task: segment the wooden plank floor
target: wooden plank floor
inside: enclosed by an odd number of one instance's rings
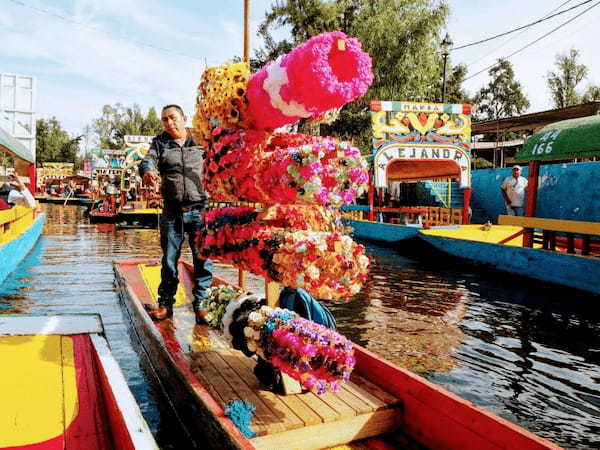
[[[172,320],[155,324],[164,337],[175,338],[189,363],[192,372],[223,408],[232,400],[243,400],[251,403],[256,407],[251,428],[258,434],[252,441],[257,448],[319,448],[338,444],[335,440],[330,443],[318,439],[320,433],[336,434],[338,430],[345,430],[339,442],[348,442],[392,431],[399,426],[401,417],[400,400],[356,373],[352,375],[350,383],[343,383],[339,393],[329,393],[319,396],[311,392],[292,395],[279,395],[263,388],[253,372],[257,359],[247,357],[242,353],[231,348],[219,332],[206,326],[195,325],[189,302],[177,302]],[[192,279],[182,270],[182,287],[188,297]],[[145,303],[154,303],[153,295],[141,300]],[[315,435],[317,439],[312,444],[306,437]]]

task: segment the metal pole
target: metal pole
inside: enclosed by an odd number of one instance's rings
[[[444,53],[443,56],[443,78],[442,89],[442,93],[441,104],[445,103],[446,91],[446,71],[447,63],[448,53]]]
[[[245,62],[249,62],[250,56],[250,0],[244,0],[244,33],[243,54],[243,58]]]

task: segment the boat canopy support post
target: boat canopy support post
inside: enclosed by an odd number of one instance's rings
[[[374,190],[375,190],[373,182],[373,178],[371,177],[368,194],[369,209],[368,216],[368,220],[372,222],[375,220],[374,205]]]
[[[525,212],[525,217],[534,217],[536,212],[539,171],[540,161],[529,161],[528,181]],[[533,245],[533,229],[524,229],[523,246],[531,248]]]
[[[279,306],[280,284],[276,282],[265,281],[265,296],[267,301],[267,305],[271,307],[275,307]]]
[[[240,268],[238,268],[238,287],[239,285],[240,289],[245,290],[245,288],[246,274],[244,270]]]
[[[462,224],[469,224],[470,222],[471,216],[470,212],[471,208],[470,207],[470,203],[472,195],[472,188],[465,188],[463,191],[463,197],[462,220]]]
[[[34,163],[28,165],[29,188],[29,189],[33,196],[36,192],[36,167]]]

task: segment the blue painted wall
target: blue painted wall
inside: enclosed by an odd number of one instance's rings
[[[600,222],[600,162],[587,162],[585,163],[567,163],[542,165],[540,169],[540,178],[536,216],[547,218]],[[505,214],[505,207],[500,191],[500,186],[504,178],[511,175],[511,168],[504,169],[485,169],[473,171],[472,176],[473,198],[472,196],[473,223],[482,223],[489,220],[496,224],[498,214]],[[527,165],[523,165],[522,176],[527,177],[528,173]]]

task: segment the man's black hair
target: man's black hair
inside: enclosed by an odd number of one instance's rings
[[[165,106],[164,106],[161,111],[161,115],[166,109],[173,108],[177,109],[180,112],[182,116],[185,116],[185,114],[183,110],[179,105],[174,104],[170,104]]]

